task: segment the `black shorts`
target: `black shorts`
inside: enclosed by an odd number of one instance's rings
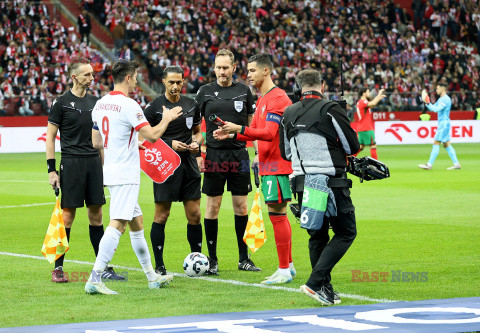
[[[162,184],[153,183],[154,197],[155,202],[167,202],[191,200],[196,200],[201,198],[201,193],[200,189],[201,181],[201,176],[196,159],[193,155],[188,152],[181,155],[181,163],[174,173]]]
[[[101,156],[94,157],[82,157],[62,158],[60,165],[60,185],[62,194],[61,197],[61,208],[76,208],[85,206],[96,205],[103,205],[106,203],[104,194],[103,183],[103,174]]]
[[[224,193],[225,182],[227,182],[227,190],[234,195],[240,196],[247,195],[252,190],[250,174],[250,163],[248,151],[244,148],[233,150],[226,150],[207,148],[205,163],[204,179],[203,183],[202,192],[209,196],[220,196]]]

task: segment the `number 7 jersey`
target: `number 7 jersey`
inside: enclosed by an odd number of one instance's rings
[[[140,162],[138,146],[138,138],[137,131],[144,126],[149,124],[144,115],[143,111],[137,102],[118,91],[112,91],[97,102],[92,112],[93,129],[100,131],[103,140],[104,156],[104,164],[103,168],[104,180],[104,185],[140,184]]]

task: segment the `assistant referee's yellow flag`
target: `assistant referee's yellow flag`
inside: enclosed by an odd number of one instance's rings
[[[246,244],[250,249],[254,253],[264,244],[267,239],[265,229],[261,207],[260,198],[260,190],[261,189],[257,188],[252,207],[251,211],[250,211],[247,225],[243,239]]]
[[[60,202],[58,196],[57,196],[55,208],[54,208],[41,251],[48,261],[52,263],[67,251],[68,251],[69,247],[68,241],[65,228],[63,219],[62,210],[60,206]]]

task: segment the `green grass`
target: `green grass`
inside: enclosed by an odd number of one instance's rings
[[[356,207],[358,236],[350,249],[333,271],[332,279],[335,289],[344,294],[359,295],[375,299],[414,300],[478,296],[477,276],[480,259],[478,244],[480,237],[480,183],[478,167],[480,152],[480,144],[455,144],[455,148],[462,166],[460,171],[444,170],[452,164],[443,148],[431,171],[420,170],[416,165],[427,161],[431,145],[378,146],[379,157],[390,167],[391,179],[360,183],[355,178],[351,196]],[[0,327],[35,325],[226,312],[302,308],[309,308],[317,306],[311,299],[297,292],[236,285],[182,277],[176,277],[169,287],[159,290],[148,290],[145,275],[137,270],[129,270],[127,283],[107,283],[120,295],[109,297],[85,295],[82,281],[59,285],[50,282],[52,268],[48,262],[34,259],[0,255],[0,298],[7,306],[0,314]],[[40,256],[40,251],[54,204],[54,195],[49,186],[44,154],[0,154],[0,252]],[[236,267],[238,258],[230,194],[224,196],[220,216],[218,253],[220,265],[220,279],[257,283],[276,269],[277,261],[271,225],[265,213],[268,241],[252,258],[264,271],[260,273],[239,272]],[[165,258],[167,270],[182,274],[182,263],[189,250],[186,234],[186,221],[181,203],[174,203],[166,231]],[[78,209],[70,244],[66,259],[93,262],[94,257],[88,234],[86,209]],[[293,256],[298,275],[287,287],[296,288],[305,283],[310,273],[307,233],[299,227],[294,218],[289,214],[293,228]],[[151,182],[143,174],[139,201],[144,214],[146,237],[150,247],[149,235],[154,208]],[[124,234],[111,264],[136,268],[140,267],[131,247],[128,233]],[[367,272],[389,272],[388,282],[352,282],[352,269]],[[428,282],[391,282],[391,270],[406,272],[428,272]],[[67,262],[64,267],[68,271],[89,272],[93,265]],[[366,304],[371,302],[343,296],[342,305]],[[5,208],[9,206],[27,205],[36,203],[52,203],[45,205]],[[104,224],[108,225],[108,204],[104,210]],[[249,207],[253,198],[253,192],[249,199]],[[202,199],[202,213],[206,202]]]

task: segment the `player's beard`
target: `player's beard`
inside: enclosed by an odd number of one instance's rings
[[[367,102],[368,101],[372,101],[374,99],[370,96],[368,97],[366,97]]]

